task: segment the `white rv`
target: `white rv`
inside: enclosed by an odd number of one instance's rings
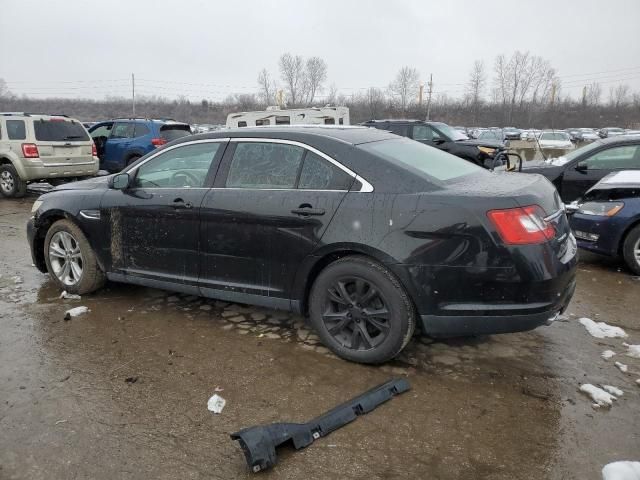
[[[226,125],[227,128],[283,125],[350,125],[349,110],[347,107],[317,107],[298,109],[279,109],[276,107],[269,107],[264,111],[242,112],[228,114]]]

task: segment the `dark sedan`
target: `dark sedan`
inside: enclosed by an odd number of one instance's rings
[[[306,313],[322,341],[342,358],[365,363],[380,363],[397,355],[409,341],[417,324],[423,333],[438,336],[512,332],[531,329],[548,322],[565,309],[573,293],[577,249],[560,200],[552,184],[539,175],[495,174],[444,152],[380,130],[352,127],[278,127],[231,130],[182,138],[136,161],[119,174],[61,186],[37,199],[27,232],[35,265],[66,291],[83,294],[99,289],[106,279]]]
[[[599,254],[614,257],[621,257],[627,265],[635,274],[640,275],[640,171],[621,171],[610,174],[593,187],[574,205],[567,206],[573,213],[570,217],[570,222],[578,242],[579,247]]]
[[[597,140],[583,147],[572,151],[561,157],[544,161],[526,162],[523,167],[522,172],[527,173],[538,173],[543,175],[553,182],[560,194],[563,201],[568,203],[579,198],[590,188],[605,176],[615,171],[640,169],[640,136],[620,136],[607,139]]]

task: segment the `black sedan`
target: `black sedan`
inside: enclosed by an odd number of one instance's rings
[[[495,174],[444,152],[380,130],[352,127],[276,127],[232,130],[183,138],[143,157],[119,174],[63,185],[35,201],[27,232],[35,265],[66,291],[81,294],[98,290],[106,279],[306,313],[322,341],[342,358],[365,363],[381,363],[400,353],[418,327],[429,336],[448,336],[521,331],[543,325],[565,309],[575,289],[576,246],[558,195],[550,182],[538,175]]]
[[[607,175],[615,171],[640,169],[640,136],[618,136],[613,138],[598,140],[578,149],[571,151],[564,156],[544,161],[526,162],[522,169],[522,173],[538,173],[543,175],[553,182],[560,194],[563,201],[568,203],[581,197],[590,188]]]

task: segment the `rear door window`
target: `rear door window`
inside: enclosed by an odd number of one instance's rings
[[[173,125],[167,124],[160,127],[160,136],[168,142],[191,134],[191,130],[189,125],[183,124],[177,124]]]
[[[6,120],[7,135],[10,140],[25,140],[26,138],[25,122],[22,120]]]
[[[304,161],[299,180],[298,189],[329,190],[348,190],[354,181],[353,177],[341,169],[311,151],[307,151]]]
[[[33,123],[36,140],[42,141],[61,142],[88,141],[89,137],[83,126],[79,123],[71,121],[61,120],[35,120]]]
[[[230,165],[226,183],[226,187],[258,189],[291,189],[295,188],[296,183],[303,156],[305,150],[301,147],[287,144],[252,142],[238,142]]]

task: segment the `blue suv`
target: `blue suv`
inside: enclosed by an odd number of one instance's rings
[[[100,168],[112,172],[118,172],[144,155],[158,147],[175,139],[191,134],[191,128],[189,124],[169,120],[155,119],[135,119],[116,119],[97,123],[90,128],[89,132],[95,144],[100,162]]]

